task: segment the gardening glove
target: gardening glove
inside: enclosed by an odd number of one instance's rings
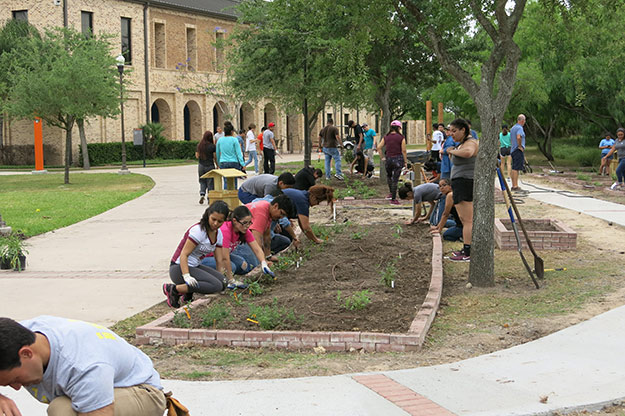
[[[262,261],[262,270],[264,274],[267,274],[271,276],[271,277],[275,277],[275,273],[269,268],[266,261]]]
[[[189,286],[194,288],[198,288],[199,286],[199,284],[197,280],[188,273],[187,273],[182,276],[185,283]]]

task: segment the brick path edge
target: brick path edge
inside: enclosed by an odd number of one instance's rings
[[[397,352],[416,351],[421,347],[438,310],[442,294],[443,281],[442,242],[439,234],[433,234],[432,273],[428,292],[408,331],[403,333],[348,332],[272,331],[218,330],[172,328],[163,326],[172,320],[176,311],[172,311],[143,326],[136,328],[136,344],[141,345],[162,345],[194,344],[208,346],[215,345],[222,346],[259,348],[260,347],[279,349],[298,350],[322,347],[327,351],[349,351],[353,349],[369,352]],[[218,295],[210,295],[193,302],[190,307],[194,308],[209,303],[215,299]]]

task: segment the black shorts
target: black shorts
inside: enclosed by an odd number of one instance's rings
[[[453,199],[454,205],[464,201],[471,202],[473,201],[473,179],[461,178],[456,178],[451,180],[451,183],[453,195]]]
[[[516,149],[511,153],[512,159],[512,170],[519,171],[523,171],[525,162],[524,156],[524,152],[518,149]]]
[[[500,154],[502,157],[509,156],[511,148],[509,147],[501,147],[500,150]]]

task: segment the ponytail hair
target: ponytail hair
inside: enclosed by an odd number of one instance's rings
[[[228,206],[224,201],[219,200],[212,203],[205,211],[200,221],[200,226],[203,231],[207,233],[210,230],[209,219],[210,214],[215,213],[224,215],[224,218],[227,219],[230,213],[230,210]]]
[[[465,131],[464,136],[461,142],[459,143],[464,143],[470,136],[471,138],[471,133],[468,121],[463,119],[459,118],[450,123],[450,125],[455,127],[458,129],[464,129]]]

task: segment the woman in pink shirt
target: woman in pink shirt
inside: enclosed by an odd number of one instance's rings
[[[391,122],[390,132],[379,142],[377,150],[380,155],[382,155],[382,148],[386,145],[385,157],[382,157],[382,161],[386,160],[387,181],[390,193],[387,197],[394,206],[400,204],[396,198],[398,181],[402,168],[407,166],[406,142],[403,135],[400,133],[401,129],[401,121],[395,120]]]

